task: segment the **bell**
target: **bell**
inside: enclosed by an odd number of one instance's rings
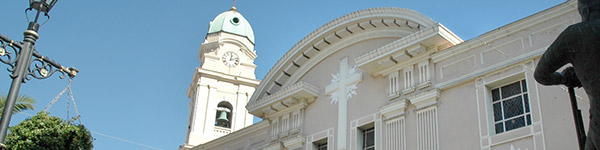
[[[215,124],[217,126],[228,128],[229,128],[229,121],[227,116],[227,112],[223,111],[222,111],[219,117],[216,121]]]
[[[220,117],[216,120],[220,121],[224,121],[229,122],[229,121],[227,117],[227,112],[223,111],[222,113],[221,111]]]

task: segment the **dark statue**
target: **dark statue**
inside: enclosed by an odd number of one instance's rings
[[[570,87],[579,87],[583,86],[590,100],[590,127],[585,145],[585,150],[596,150],[600,148],[600,54],[600,0],[578,0],[578,9],[583,21],[570,26],[562,32],[542,56],[538,64],[534,74],[535,78],[540,84],[547,85],[557,85],[561,84]],[[568,67],[559,73],[555,71],[570,63],[573,67]]]

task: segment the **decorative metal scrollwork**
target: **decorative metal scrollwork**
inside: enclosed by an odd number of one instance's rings
[[[70,78],[74,78],[79,71],[79,70],[76,69],[72,67],[65,67],[54,61],[37,53],[37,51],[33,51],[33,57],[36,57],[32,60],[27,74],[31,76],[38,79],[43,79],[47,78],[51,76],[58,71],[62,74],[58,77],[62,79],[63,79],[67,77],[68,76]],[[29,77],[25,79],[29,80]]]
[[[42,59],[44,58],[34,58],[31,63],[28,71],[30,76],[39,79],[44,79],[49,77],[53,75],[58,69],[51,65],[47,62]],[[62,79],[66,76],[64,72],[60,72],[63,74],[59,77]],[[30,80],[29,76],[25,79]]]
[[[33,57],[29,67],[28,68],[24,82],[27,80],[30,80],[30,76],[39,79],[44,79],[48,78],[58,71],[62,74],[58,77],[62,79],[68,76],[72,79],[79,71],[72,67],[65,67],[54,61],[48,58],[41,55],[34,50],[32,57]],[[9,39],[6,36],[0,35],[0,62],[1,62],[10,66],[7,70],[12,73],[11,76],[14,75],[15,68],[19,53],[22,47],[20,43],[16,43],[16,42]]]
[[[1,62],[10,66],[7,71],[13,72],[15,68],[15,64],[19,51],[21,47],[20,43],[15,43],[17,42],[13,41],[2,35],[0,35],[0,62]]]

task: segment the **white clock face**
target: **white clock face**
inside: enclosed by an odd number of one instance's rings
[[[229,67],[234,67],[238,65],[239,63],[239,58],[237,54],[231,51],[227,52],[222,55],[222,60],[225,65]]]

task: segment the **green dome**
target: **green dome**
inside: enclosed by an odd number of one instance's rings
[[[230,10],[222,13],[217,16],[214,20],[210,22],[208,34],[212,33],[221,32],[221,31],[238,35],[247,37],[253,44],[254,42],[254,36],[253,31],[248,21],[234,8]]]

